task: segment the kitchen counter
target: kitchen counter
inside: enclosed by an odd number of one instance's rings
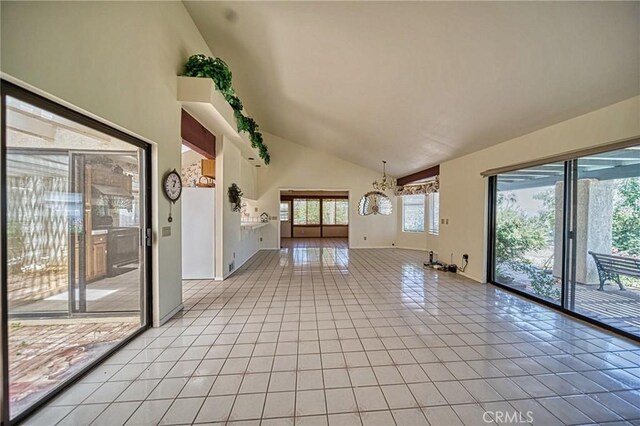
[[[241,230],[253,230],[258,229],[265,226],[269,224],[269,222],[241,222]]]

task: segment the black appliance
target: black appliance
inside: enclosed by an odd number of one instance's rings
[[[135,227],[123,227],[121,228],[110,228],[108,233],[107,242],[107,276],[112,277],[138,268],[139,264],[140,239],[139,228]]]

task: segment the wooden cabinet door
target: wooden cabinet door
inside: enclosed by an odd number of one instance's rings
[[[94,258],[94,246],[93,241],[87,238],[86,246],[85,261],[85,281],[91,281],[95,277]]]
[[[94,278],[100,278],[106,275],[107,271],[107,247],[106,243],[98,243],[93,246],[93,267]]]

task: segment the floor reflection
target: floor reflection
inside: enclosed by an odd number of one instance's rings
[[[349,257],[348,240],[345,238],[283,238],[281,243],[282,249],[281,248],[280,266],[287,266],[291,265],[295,268],[317,266],[324,268],[341,270],[347,273],[349,265]]]

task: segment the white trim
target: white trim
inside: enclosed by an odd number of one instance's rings
[[[460,275],[464,276],[464,277],[472,280],[478,283],[485,283],[484,280],[479,279],[466,273],[458,271],[457,273]]]
[[[170,320],[171,319],[177,314],[181,311],[182,311],[184,307],[182,303],[168,313],[162,318],[160,320],[154,321],[153,326],[154,327],[160,327]]]
[[[390,246],[363,246],[353,247],[349,247],[349,249],[392,249],[397,248],[399,247],[392,246],[388,245]]]

